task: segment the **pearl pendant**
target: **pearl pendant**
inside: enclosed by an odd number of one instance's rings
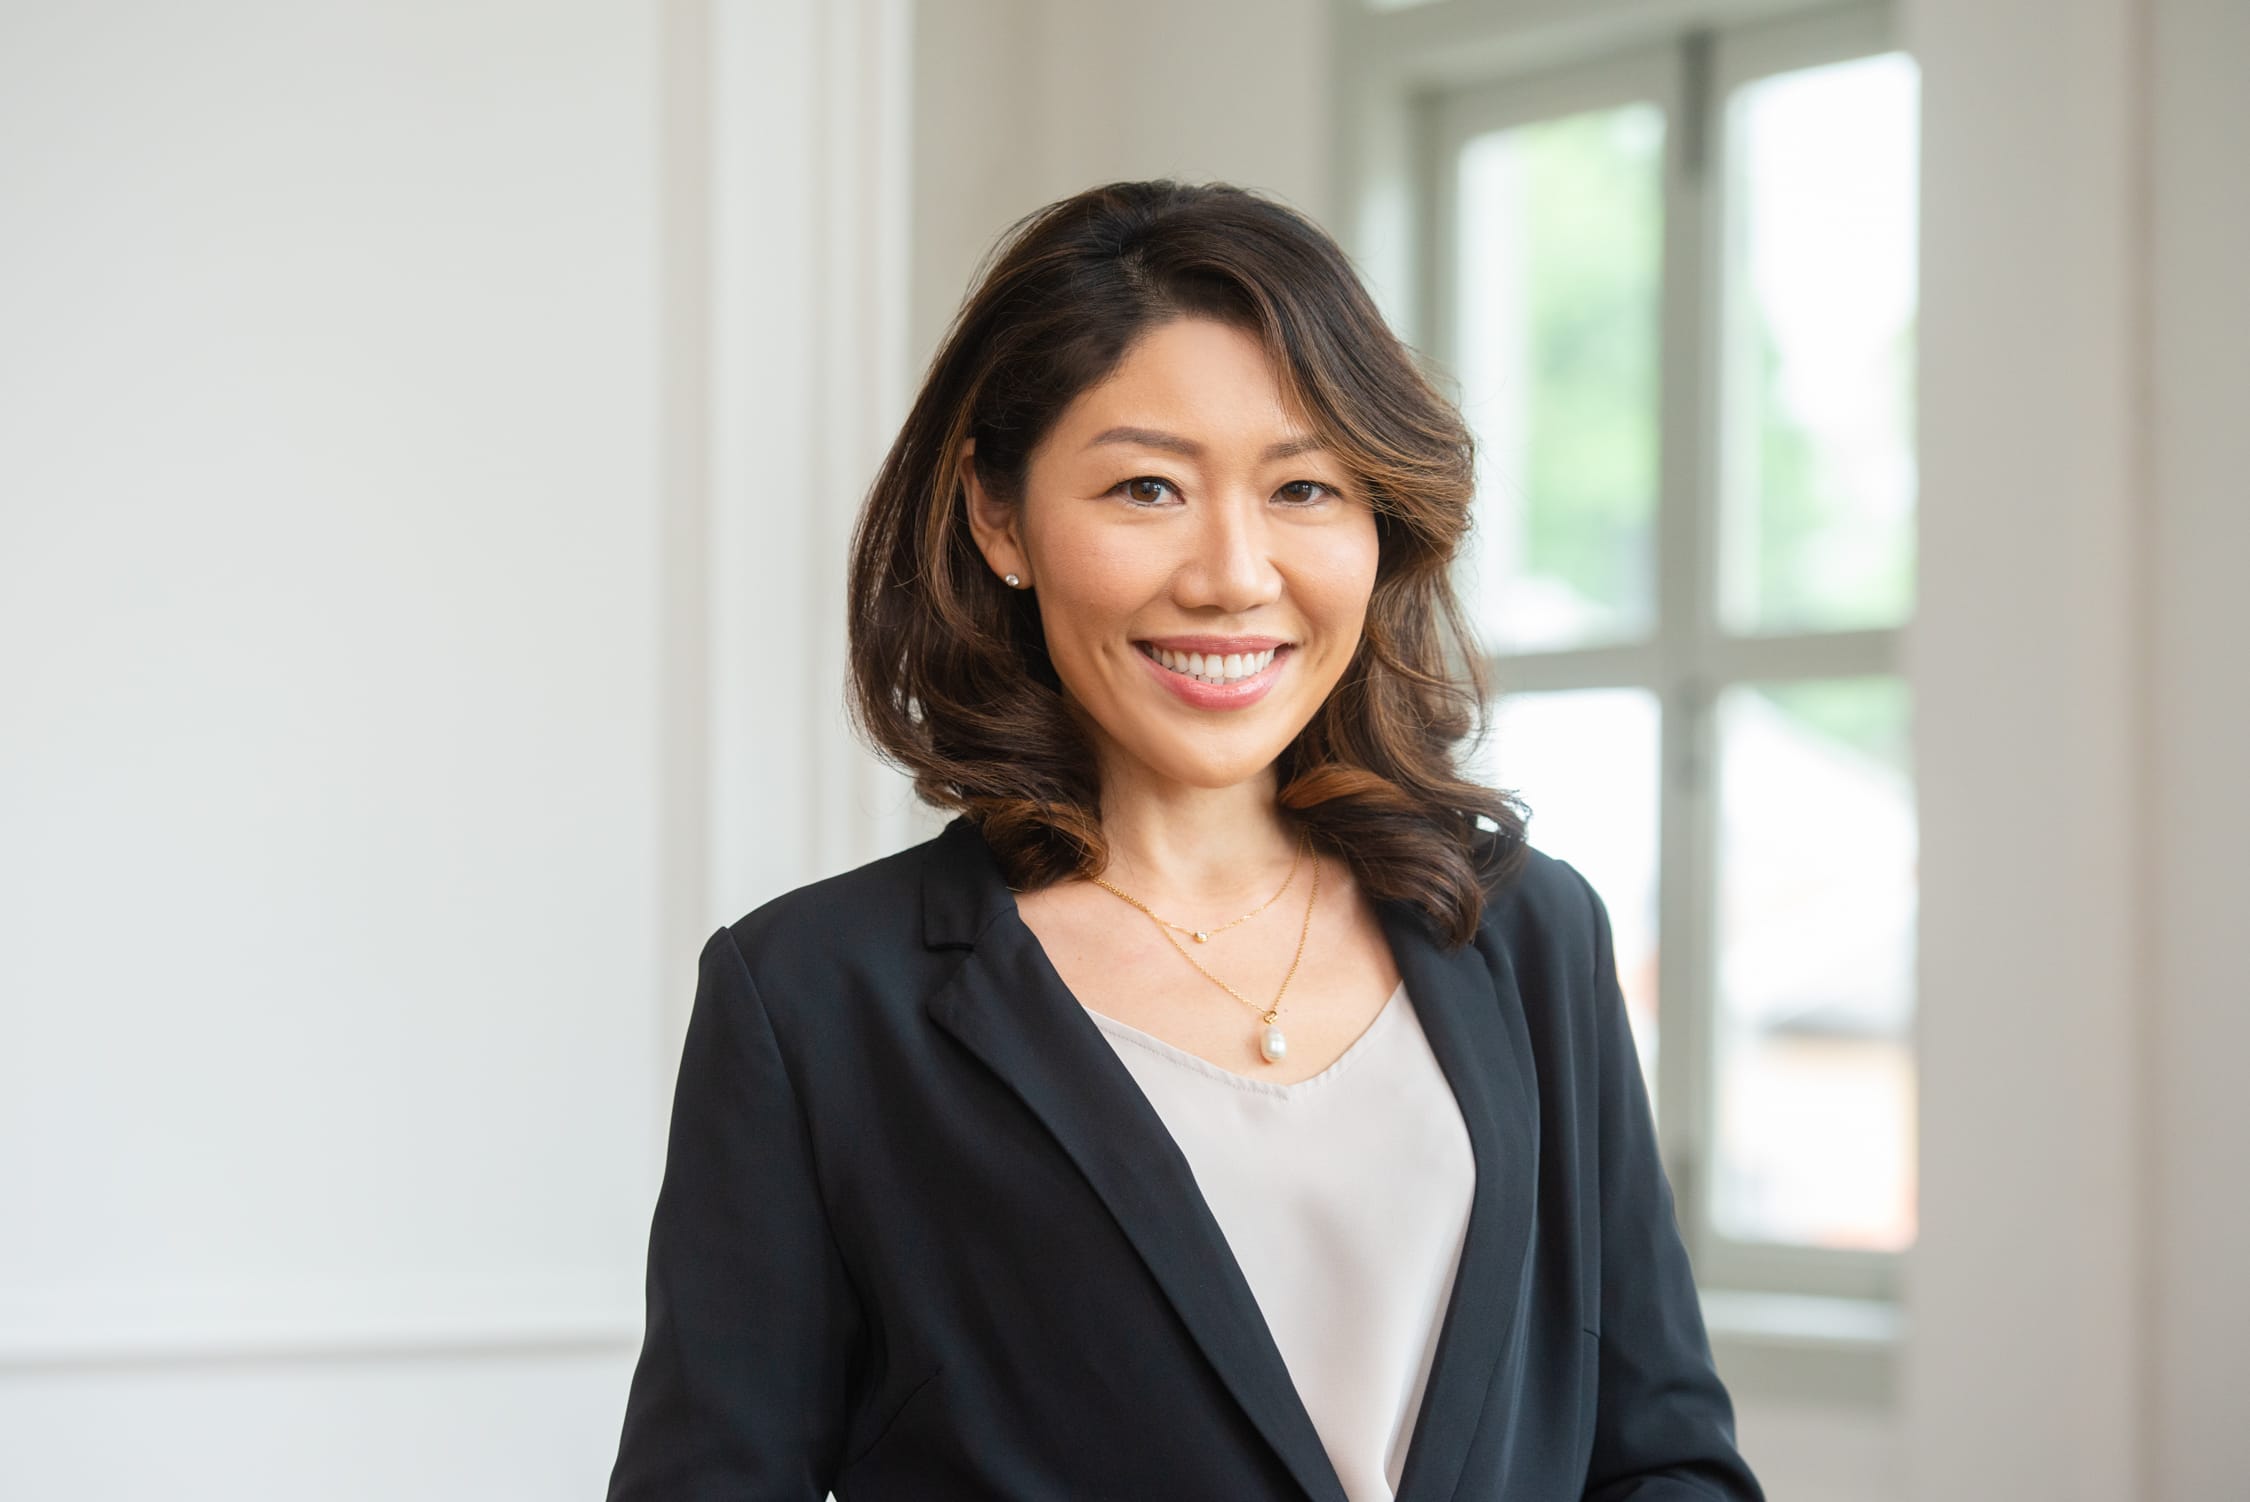
[[[1260,1053],[1268,1063],[1278,1063],[1285,1058],[1287,1051],[1287,1042],[1284,1034],[1278,1026],[1268,1025],[1264,1030],[1260,1040]]]
[[[1209,936],[1208,932],[1202,931],[1197,931],[1192,935],[1197,943],[1204,943],[1208,941]]]

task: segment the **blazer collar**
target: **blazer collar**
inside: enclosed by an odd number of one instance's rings
[[[925,943],[971,950],[961,968],[926,1004],[927,1012],[1004,1079],[1069,1153],[1106,1205],[1245,1412],[1312,1500],[1348,1501],[1244,1276],[1181,1151],[1136,1081],[1059,976],[1018,908],[979,826],[961,814],[927,845],[922,877]],[[1538,1160],[1538,1122],[1528,1035],[1505,951],[1469,944],[1447,953],[1418,907],[1386,899],[1376,907],[1422,1027],[1459,1104],[1473,1149],[1476,1180],[1464,1244],[1397,1495],[1398,1502],[1436,1502],[1453,1494],[1502,1355],[1516,1346],[1529,1260]]]

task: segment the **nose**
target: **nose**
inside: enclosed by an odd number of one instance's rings
[[[1237,487],[1218,502],[1203,507],[1191,534],[1188,554],[1175,572],[1175,597],[1183,607],[1211,609],[1235,616],[1277,600],[1282,590],[1283,577],[1274,557],[1275,535],[1262,498]]]

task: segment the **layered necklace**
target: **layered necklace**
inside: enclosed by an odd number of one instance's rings
[[[1202,966],[1173,934],[1189,933],[1197,944],[1207,943],[1215,934],[1231,929],[1271,907],[1294,881],[1296,872],[1310,846],[1309,831],[1300,838],[1298,854],[1281,889],[1258,908],[1216,928],[1193,928],[1165,920],[1146,904],[1098,876],[1089,879],[1147,914],[1165,931],[1165,937],[1194,968],[1240,1002],[1261,1014],[1263,1027],[1258,1039],[1258,1052],[1267,1063],[1280,1063],[1287,1055],[1287,1040],[1278,1022],[1281,999],[1302,957],[1318,890],[1319,858],[1314,856],[1311,887],[1295,955],[1271,1003],[1261,1007]]]

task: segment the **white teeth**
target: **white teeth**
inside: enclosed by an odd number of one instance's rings
[[[1279,649],[1246,654],[1207,655],[1196,653],[1179,653],[1151,646],[1148,650],[1166,669],[1209,683],[1219,684],[1255,675],[1269,665]]]

